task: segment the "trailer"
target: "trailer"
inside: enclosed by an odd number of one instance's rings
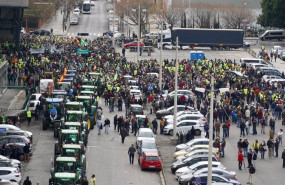
[[[192,48],[197,47],[209,47],[213,50],[224,50],[237,49],[243,47],[243,42],[244,34],[243,30],[239,29],[208,29],[188,28],[176,28],[178,29],[173,29],[171,34],[172,44],[176,46],[176,37],[178,37],[178,44],[181,48],[184,46],[188,46]]]

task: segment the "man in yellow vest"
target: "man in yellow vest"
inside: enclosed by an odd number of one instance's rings
[[[32,117],[32,115],[30,110],[26,110],[28,111],[25,113],[27,113],[27,117],[28,125],[29,127]]]
[[[90,179],[91,185],[97,185],[95,184],[96,182],[95,174],[94,173],[91,177],[91,181]]]

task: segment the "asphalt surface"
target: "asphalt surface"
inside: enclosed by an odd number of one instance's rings
[[[77,34],[78,33],[88,33],[92,35],[92,36],[96,36],[99,34],[103,35],[101,34],[106,31],[107,31],[107,24],[108,26],[107,17],[107,10],[106,12],[107,2],[104,0],[97,0],[99,1],[95,1],[95,6],[92,6],[91,9],[91,14],[81,14],[80,17],[79,24],[77,25],[70,25],[67,35],[71,35],[72,36]]]

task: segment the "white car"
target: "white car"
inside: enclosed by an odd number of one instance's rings
[[[198,111],[194,110],[189,110],[185,111],[181,111],[177,112],[177,117],[182,116],[180,115],[191,114],[202,114]],[[166,116],[162,117],[166,120],[173,119],[174,115],[168,115]]]
[[[282,83],[280,84],[285,83],[285,79],[273,79],[268,82],[272,85],[274,85],[274,87],[277,87],[278,83]]]
[[[130,86],[128,87],[132,90],[139,90],[139,86]]]
[[[208,145],[209,143],[209,139],[207,138],[196,138],[198,139],[194,139],[184,144],[181,144],[177,145],[175,151],[186,150],[189,148],[190,148],[195,145]]]
[[[181,176],[186,174],[190,174],[195,172],[195,171],[203,168],[207,168],[208,166],[208,161],[200,161],[202,162],[198,162],[190,166],[184,167],[177,169],[175,173],[175,177],[178,179]],[[216,167],[224,169],[226,169],[226,167],[225,167],[219,162],[213,161],[212,163],[212,167]]]
[[[13,125],[7,124],[0,124],[0,130],[3,130],[1,131],[6,130],[22,130],[20,128]],[[25,133],[26,131],[26,133],[29,137],[30,138],[34,137],[33,136],[32,132],[27,131],[23,130]]]
[[[283,79],[281,77],[273,75],[265,75],[261,77],[263,78],[262,79],[266,82],[270,81],[270,80]]]
[[[79,8],[75,8],[73,11],[73,14],[79,16],[80,16],[80,12],[81,13]]]
[[[1,155],[0,156],[0,161],[4,161],[2,160],[6,161],[7,160],[11,161],[11,162],[14,166],[19,168],[21,171],[21,162],[19,160],[15,159],[10,159],[5,156]]]
[[[208,149],[201,149],[192,151],[191,152],[184,155],[179,156],[174,160],[180,160],[180,161],[186,158],[197,155],[208,155],[209,151]],[[215,155],[218,160],[219,158],[219,156],[213,151],[212,150],[212,155]]]
[[[29,110],[33,113],[34,113],[36,109],[36,105],[41,102],[39,101],[34,100],[29,102],[28,110]]]
[[[138,95],[136,96],[142,96],[142,94],[140,90],[132,89],[130,90],[130,94],[131,96],[136,95],[134,96]]]
[[[200,121],[198,120],[185,120],[178,122],[176,128],[177,133],[181,132],[185,132],[186,133],[193,128],[191,127],[193,126],[195,130],[195,135],[200,135],[201,133],[204,129],[204,124],[200,123]],[[174,135],[173,134],[173,124],[168,124],[168,125],[164,127],[164,134]]]
[[[280,46],[273,46],[272,50],[270,51],[275,54],[276,52],[278,54],[278,58],[280,56],[283,51],[282,47]]]
[[[187,121],[194,120],[198,120],[203,124],[204,124],[208,121],[207,120],[204,116],[205,115],[199,114],[183,114],[185,115],[181,115],[177,117],[177,122],[180,122],[184,120],[189,120]],[[174,122],[174,118],[169,118],[168,120],[167,118],[167,123],[169,124],[173,124]]]
[[[155,141],[155,136],[152,130],[153,129],[147,128],[140,128],[137,133],[136,138],[136,147],[138,147],[140,141],[145,140],[151,140]]]
[[[151,39],[158,39],[160,35],[159,33],[149,33],[145,35],[146,38]]]
[[[20,183],[22,178],[21,174],[17,168],[11,167],[0,167],[0,179],[11,180],[9,181]]]
[[[34,100],[39,101],[39,100],[42,95],[43,94],[37,93],[33,94],[32,93],[30,100],[30,101]]]
[[[70,19],[70,24],[73,25],[78,25],[79,21],[79,18],[78,17],[74,17]]]
[[[95,1],[93,0],[91,0],[91,6],[95,6]]]
[[[182,94],[186,96],[190,96],[190,97],[194,95],[194,93],[192,91],[183,89],[179,89],[181,90],[177,90],[177,94]],[[167,94],[168,95],[165,94],[161,95],[165,98],[168,96],[174,96],[175,92],[176,91],[173,91]]]

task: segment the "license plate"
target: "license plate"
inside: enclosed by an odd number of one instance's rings
[[[149,166],[149,168],[155,168],[155,166]]]

